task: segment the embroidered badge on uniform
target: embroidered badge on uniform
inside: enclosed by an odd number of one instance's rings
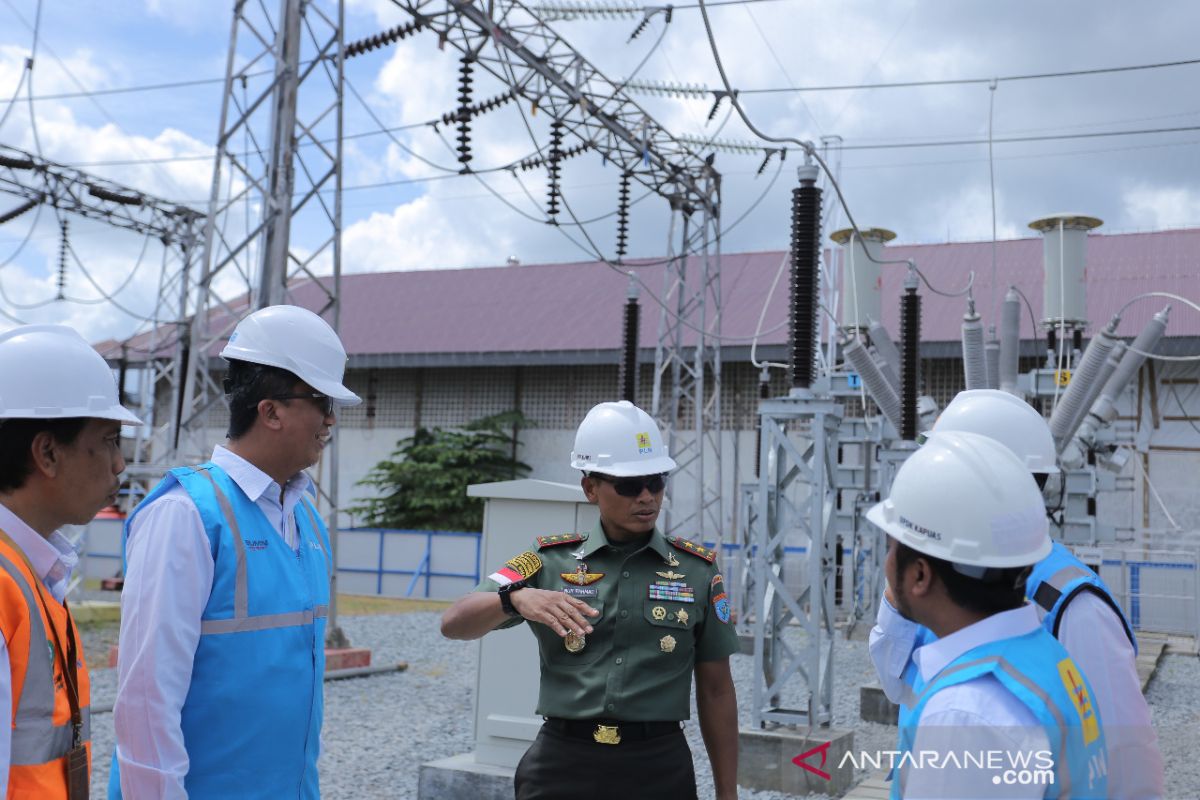
[[[718,619],[723,623],[728,623],[730,619],[730,608],[728,596],[723,592],[713,597],[712,602],[714,610]]]
[[[585,586],[595,582],[604,577],[605,573],[592,573],[588,572],[586,563],[581,563],[578,564],[575,572],[569,572],[560,573],[560,577],[565,581],[569,583],[581,586]]]
[[[712,579],[710,583],[710,588],[715,588],[719,584],[723,583],[723,579],[722,575],[718,572]]]
[[[675,602],[690,603],[695,603],[693,588],[681,581],[663,581],[650,584],[648,591],[648,600],[663,600]]]
[[[526,579],[537,573],[542,568],[542,562],[539,556],[531,551],[527,551],[506,562],[506,565],[487,577],[499,585],[504,586],[519,580]]]

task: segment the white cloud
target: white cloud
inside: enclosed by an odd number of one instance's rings
[[[496,254],[512,252],[514,245],[513,239],[496,220],[475,219],[473,225],[464,225],[426,197],[396,207],[390,214],[376,213],[347,227],[343,234],[343,267],[348,272],[384,271],[451,267],[465,264],[502,263],[504,257]]]
[[[1128,222],[1132,227],[1151,230],[1169,228],[1200,226],[1200,192],[1190,187],[1176,186],[1155,186],[1140,183],[1127,190],[1124,195],[1124,209]]]

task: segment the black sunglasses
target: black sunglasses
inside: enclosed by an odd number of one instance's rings
[[[322,412],[324,416],[329,416],[333,414],[335,405],[333,399],[323,393],[313,392],[310,393],[292,393],[272,395],[268,398],[270,399],[283,401],[297,399],[303,399],[308,400],[318,407]]]
[[[632,498],[640,496],[643,490],[649,490],[653,495],[665,490],[665,475],[661,474],[637,477],[618,478],[593,472],[590,476],[611,484],[618,495],[625,497]]]

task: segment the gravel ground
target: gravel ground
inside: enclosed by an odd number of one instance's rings
[[[437,613],[419,613],[341,618],[344,630],[355,645],[371,647],[374,664],[408,661],[407,672],[327,683],[324,752],[321,762],[322,796],[327,800],[383,800],[416,798],[419,764],[472,749],[472,704],[476,644],[444,640],[437,631]],[[1147,694],[1166,766],[1167,800],[1193,800],[1200,797],[1200,760],[1194,755],[1200,742],[1200,658],[1176,655],[1164,657]],[[855,750],[891,749],[895,743],[895,728],[859,720],[859,685],[875,680],[865,642],[837,640],[835,656],[834,726],[855,729]],[[92,671],[93,703],[111,703],[115,690],[115,670],[98,668],[106,661],[91,654],[107,651],[107,644],[115,638],[115,626],[99,626],[84,631],[84,645],[95,663]],[[93,797],[105,797],[113,742],[111,713],[93,717]],[[693,710],[687,733],[693,751],[701,797],[712,797],[712,778]],[[738,655],[730,660],[740,696],[748,700],[752,683],[752,658]],[[741,789],[741,800],[793,800],[795,796]],[[748,705],[742,702],[741,724],[749,725]],[[784,706],[797,706],[799,687],[792,698],[784,697]]]

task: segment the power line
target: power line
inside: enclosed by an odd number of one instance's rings
[[[852,84],[777,87],[736,90],[741,95],[802,93],[946,86],[990,84],[994,83],[1066,78],[1159,69],[1200,64],[1200,59],[1185,60],[1057,72],[1035,73],[984,78],[961,78]],[[718,91],[701,85],[676,85],[659,81],[631,81],[628,87],[630,91],[657,94],[692,96],[707,96]]]

